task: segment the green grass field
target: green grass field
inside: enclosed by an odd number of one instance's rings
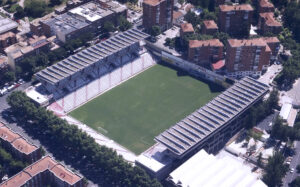
[[[129,80],[105,93],[82,106],[71,112],[70,115],[103,134],[109,137],[137,154],[141,153],[149,147],[154,144],[153,138],[201,106],[205,104],[220,93],[221,88],[202,82],[172,68],[161,65],[156,65]]]

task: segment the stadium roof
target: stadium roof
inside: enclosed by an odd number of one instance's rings
[[[226,124],[236,116],[268,91],[269,87],[268,86],[253,79],[249,77],[245,77],[236,83],[204,106],[194,112],[173,126],[166,130],[155,138],[156,141],[165,145],[170,151],[179,156],[184,154],[194,146],[218,129]]]
[[[256,173],[252,173],[250,166],[243,165],[242,161],[239,161],[238,158],[234,158],[227,154],[214,156],[207,154],[203,149],[192,157],[180,166],[170,174],[168,180],[173,182],[176,185],[184,187],[196,187],[200,186],[211,187],[215,186],[230,187],[238,187],[242,186],[247,187],[267,187],[262,181],[258,179],[258,175]]]
[[[113,55],[117,52],[135,43],[148,37],[149,35],[140,31],[136,29],[131,29],[124,32],[114,36],[101,43],[92,46],[59,62],[35,74],[36,78],[43,80],[52,85],[66,78],[71,76],[76,73],[92,65],[100,60],[105,58],[111,55]]]

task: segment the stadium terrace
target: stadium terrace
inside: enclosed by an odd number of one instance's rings
[[[167,147],[169,151],[175,155],[175,157],[182,157],[192,150],[199,150],[203,148],[210,152],[217,152],[223,145],[227,136],[232,137],[240,128],[240,124],[242,124],[243,113],[250,107],[264,96],[268,92],[269,88],[268,86],[257,81],[249,77],[246,77],[236,83],[214,99],[179,122],[156,137],[155,140],[160,143],[161,143]]]
[[[81,86],[83,81],[79,79],[91,76],[94,78],[98,77],[103,73],[102,69],[113,68],[119,66],[121,62],[115,57],[121,57],[125,55],[132,54],[136,53],[140,47],[139,42],[150,36],[136,29],[131,29],[110,38],[105,41],[90,47],[55,64],[35,74],[35,76],[45,87],[49,92],[54,93],[59,90],[66,88],[71,91]]]

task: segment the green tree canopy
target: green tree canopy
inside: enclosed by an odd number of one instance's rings
[[[272,187],[281,186],[282,182],[282,179],[285,175],[288,170],[288,165],[284,164],[284,160],[285,160],[284,156],[280,153],[279,152],[275,152],[274,156],[270,157],[269,156],[268,163],[265,168],[265,173],[263,176],[263,181],[270,187]]]
[[[132,26],[132,24],[123,16],[119,16],[118,21],[119,28],[121,31],[125,31],[131,28]]]
[[[150,34],[153,36],[158,36],[161,32],[161,30],[159,26],[155,25],[154,27],[153,25],[150,31]]]

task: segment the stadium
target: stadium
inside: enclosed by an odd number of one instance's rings
[[[165,53],[145,41],[148,35],[136,29],[130,29],[82,51],[37,73],[34,77],[41,82],[40,90],[44,90],[51,98],[48,109],[63,117],[69,115],[96,131],[109,139],[106,143],[99,143],[106,146],[115,141],[123,147],[121,152],[118,148],[114,149],[126,159],[123,153],[125,149],[140,155],[134,158],[136,164],[141,166],[153,176],[160,178],[166,176],[174,166],[174,160],[184,161],[201,149],[205,149],[209,153],[215,153],[223,147],[225,142],[241,129],[241,125],[245,117],[245,113],[250,107],[263,98],[268,91],[268,86],[248,77],[235,82],[231,87],[224,91],[216,83],[224,85],[226,81],[224,77],[184,60]],[[173,65],[156,64],[159,58]],[[149,54],[148,49],[154,52],[155,56]]]

